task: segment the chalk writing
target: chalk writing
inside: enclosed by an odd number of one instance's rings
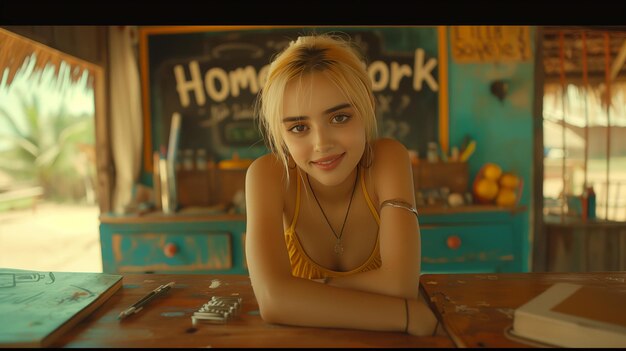
[[[531,59],[530,37],[528,26],[453,26],[451,30],[451,48],[453,59],[460,63],[495,62],[500,61],[504,62],[523,61],[527,61]]]
[[[152,33],[146,28],[149,36],[140,36],[146,58],[140,62],[147,62],[147,93],[146,126],[150,126],[151,144],[144,145],[151,150],[143,153],[148,156],[167,141],[170,115],[179,112],[182,118],[181,131],[183,136],[180,147],[184,149],[206,149],[208,157],[218,160],[230,158],[235,151],[243,158],[256,158],[267,151],[254,120],[256,98],[265,81],[272,57],[300,35],[304,30],[288,29],[191,32],[179,33],[166,33],[162,30]],[[376,115],[379,120],[379,134],[399,139],[407,148],[425,151],[427,142],[438,140],[439,63],[436,28],[344,28],[339,30],[349,34],[367,59],[366,70],[371,79],[376,101]],[[143,163],[151,170],[151,157],[146,157]]]
[[[239,97],[242,89],[246,89],[252,94],[256,94],[267,78],[268,65],[264,65],[258,70],[252,65],[237,68],[228,71],[220,67],[210,67],[202,77],[199,60],[193,60],[187,63],[176,64],[173,68],[173,73],[176,83],[176,87],[181,107],[188,107],[190,103],[190,92],[194,93],[196,105],[202,106],[206,104],[206,95],[215,102],[222,102],[231,97]],[[386,89],[397,91],[403,78],[412,76],[412,87],[414,91],[422,91],[424,81],[431,91],[438,91],[439,86],[432,72],[437,67],[437,59],[432,57],[425,61],[425,54],[423,49],[417,48],[414,55],[413,67],[407,64],[401,64],[396,61],[387,62],[380,60],[373,61],[367,69],[369,75],[372,80],[373,91],[381,91]],[[211,63],[210,58],[202,64]]]

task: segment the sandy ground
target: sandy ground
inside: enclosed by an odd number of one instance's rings
[[[0,213],[0,267],[32,270],[51,271],[84,272],[102,272],[102,264],[99,237],[98,220],[99,210],[97,206],[84,206],[47,203],[39,203],[35,209],[15,210]]]

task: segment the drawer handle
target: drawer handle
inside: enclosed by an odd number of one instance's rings
[[[176,244],[172,243],[167,243],[164,247],[163,251],[165,256],[168,257],[174,257],[179,250]]]
[[[458,249],[461,245],[461,240],[459,236],[455,235],[452,235],[447,238],[447,246],[451,249]]]

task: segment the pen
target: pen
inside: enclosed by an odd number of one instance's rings
[[[171,289],[175,282],[171,282],[165,285],[161,285],[152,291],[142,298],[137,302],[130,307],[123,311],[119,314],[118,319],[122,319],[132,314],[139,312],[143,307],[145,305],[156,297],[161,295],[165,293]]]

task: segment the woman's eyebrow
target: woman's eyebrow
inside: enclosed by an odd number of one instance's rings
[[[287,117],[283,118],[282,122],[284,123],[295,122],[299,121],[306,120],[309,118],[305,116],[295,116],[293,117]]]
[[[348,107],[352,106],[348,103],[342,103],[330,108],[323,111],[324,114],[329,114],[347,107]],[[305,116],[294,116],[292,117],[286,117],[282,119],[282,122],[285,123],[301,121],[309,119],[309,117]]]
[[[324,114],[329,114],[338,110],[340,110],[344,108],[352,106],[348,103],[343,103],[336,106],[330,108],[324,111]]]

